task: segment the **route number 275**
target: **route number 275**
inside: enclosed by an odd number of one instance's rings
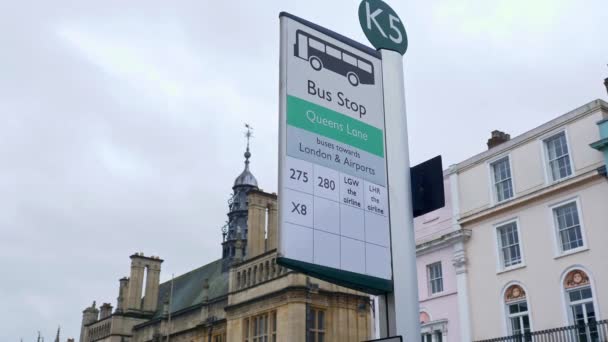
[[[297,181],[303,181],[301,182],[307,183],[309,179],[308,176],[308,172],[306,172],[292,168],[290,168],[290,178]]]

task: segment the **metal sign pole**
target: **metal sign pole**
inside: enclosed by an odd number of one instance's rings
[[[394,288],[394,292],[388,295],[388,309],[389,335],[402,335],[406,342],[418,341],[420,337],[419,310],[416,259],[416,249],[414,231],[408,139],[405,100],[403,68],[403,57],[400,52],[384,49],[380,49],[382,57],[382,68],[384,99],[387,166],[389,194],[392,260]]]

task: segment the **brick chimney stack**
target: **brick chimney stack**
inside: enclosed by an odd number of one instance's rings
[[[510,140],[510,135],[498,130],[495,130],[491,132],[491,137],[487,142],[488,149],[490,149]]]

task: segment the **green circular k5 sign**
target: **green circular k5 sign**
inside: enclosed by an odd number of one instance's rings
[[[360,4],[358,12],[360,24],[367,38],[376,49],[386,49],[396,51],[404,55],[407,49],[408,43],[406,32],[402,22],[394,10],[382,0],[363,0]]]

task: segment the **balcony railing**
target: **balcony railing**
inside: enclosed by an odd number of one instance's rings
[[[475,342],[608,342],[608,320],[604,320],[602,321],[594,322],[551,329],[522,334],[484,340],[479,340]]]

